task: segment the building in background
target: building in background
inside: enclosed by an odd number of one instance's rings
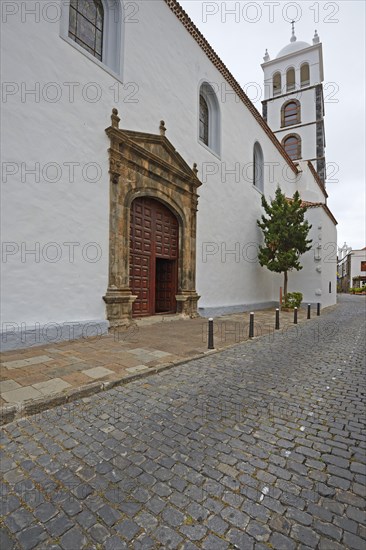
[[[345,243],[339,250],[337,271],[338,285],[339,292],[348,292],[350,288],[366,288],[366,246],[362,249],[354,250]]]

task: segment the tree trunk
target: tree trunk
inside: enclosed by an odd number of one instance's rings
[[[284,303],[287,304],[287,291],[288,277],[288,273],[286,270],[284,273]]]

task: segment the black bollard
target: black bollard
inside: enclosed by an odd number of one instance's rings
[[[249,338],[253,338],[254,336],[254,312],[252,312],[250,313],[249,328]]]
[[[310,319],[311,317],[311,306],[312,305],[308,304],[307,309],[307,319]]]
[[[294,324],[297,324],[298,322],[298,309],[296,306],[294,309]]]
[[[317,303],[317,316],[320,316],[320,310],[321,304],[319,303]]]
[[[280,329],[280,323],[279,308],[276,308],[275,319],[275,329],[278,330]]]
[[[208,325],[208,349],[210,350],[215,349],[214,346],[214,342],[213,323],[213,318],[209,318]]]

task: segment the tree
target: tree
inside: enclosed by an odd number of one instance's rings
[[[287,199],[278,186],[274,198],[269,205],[263,194],[262,197],[262,206],[269,217],[261,216],[261,221],[257,219],[257,224],[262,230],[264,238],[264,246],[259,247],[258,259],[261,266],[265,266],[271,271],[279,273],[284,273],[284,301],[286,305],[287,298],[288,271],[295,269],[298,271],[302,269],[299,260],[300,255],[311,249],[312,240],[307,239],[311,226],[308,221],[303,219],[308,208],[303,206],[298,191],[295,192],[292,199]]]

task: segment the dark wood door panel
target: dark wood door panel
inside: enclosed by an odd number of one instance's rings
[[[176,260],[171,260],[156,258],[156,273],[155,288],[156,304],[155,309],[156,313],[172,313],[176,311],[176,301],[175,296],[177,292],[176,285]]]
[[[151,315],[157,312],[171,312],[176,311],[176,303],[175,296],[177,292],[177,267],[179,232],[178,222],[173,213],[161,203],[153,199],[147,198],[138,198],[131,204],[130,227],[130,288],[137,297],[133,305],[133,314],[137,316]],[[158,259],[165,259],[166,263],[158,264]]]
[[[149,285],[151,269],[150,268],[150,257],[136,254],[132,254],[130,260],[130,283],[133,294],[138,296],[138,297],[134,304],[134,313],[141,315],[146,315],[150,314],[149,293]]]

